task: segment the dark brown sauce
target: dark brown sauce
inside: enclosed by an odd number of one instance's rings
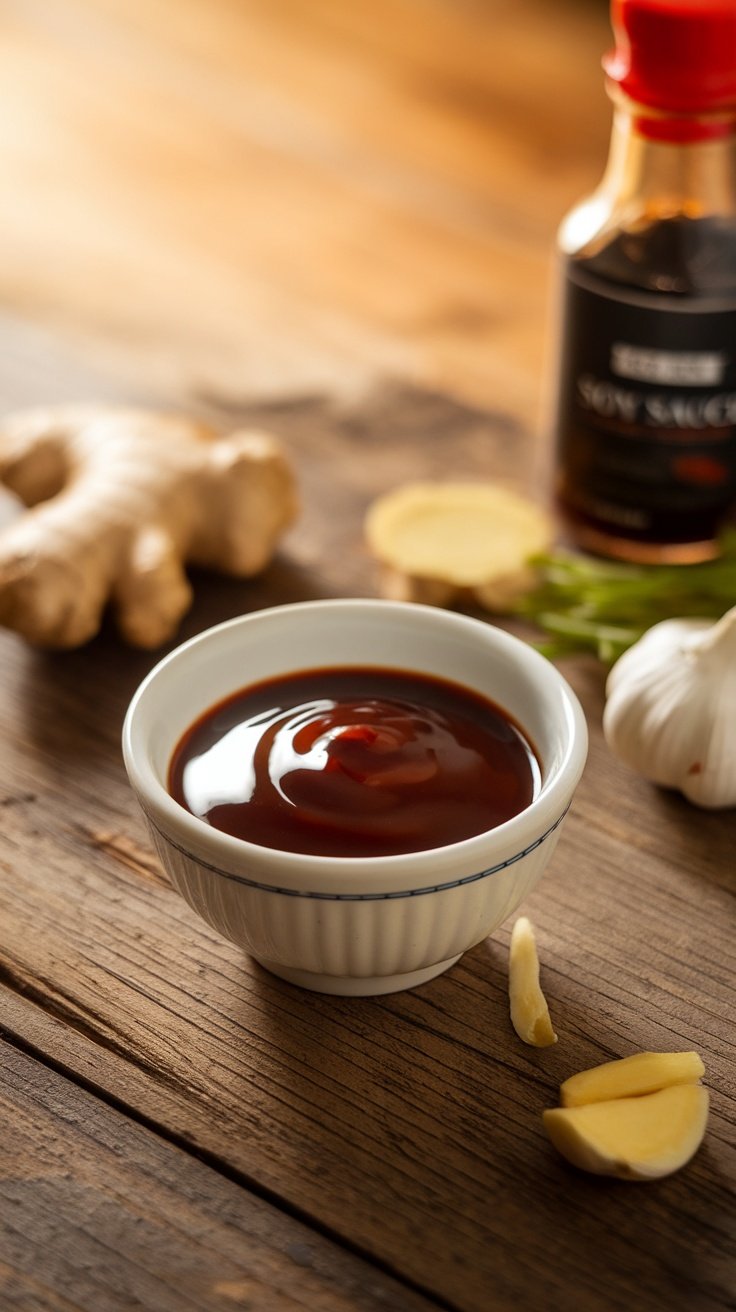
[[[730,219],[677,217],[655,219],[635,230],[615,234],[599,251],[566,260],[557,428],[557,504],[572,539],[584,549],[635,561],[688,563],[717,555],[719,534],[736,516],[736,360],[733,345],[736,320],[736,228]],[[615,343],[626,343],[660,361],[709,357],[722,371],[711,383],[661,380],[616,373],[611,362]]]
[[[462,686],[426,675],[379,668],[338,668],[306,671],[247,687],[211,708],[187,730],[173,753],[169,775],[169,793],[184,807],[220,831],[269,848],[332,857],[394,855],[452,844],[496,827],[529,806],[541,778],[535,753],[521,730],[501,708]]]
[[[670,218],[655,218],[633,230],[618,233],[598,251],[581,259],[582,266],[614,283],[635,289],[692,298],[715,299],[730,308],[736,288],[736,230],[732,221],[708,216],[697,218],[677,216]]]

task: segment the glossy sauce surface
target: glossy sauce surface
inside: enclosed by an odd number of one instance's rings
[[[171,758],[169,793],[191,812],[225,833],[271,848],[325,856],[395,855],[455,843],[499,825],[525,809],[539,788],[540,772],[535,753],[521,730],[500,707],[458,685],[429,676],[388,669],[350,668],[309,670],[251,686],[211,708],[187,730]]]

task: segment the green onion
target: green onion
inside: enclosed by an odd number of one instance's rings
[[[538,646],[551,659],[581,652],[593,652],[604,664],[611,664],[653,624],[671,617],[708,617],[717,619],[736,602],[736,529],[729,529],[721,536],[719,557],[701,564],[669,566],[616,564],[558,549],[536,557],[531,562],[538,570],[539,584],[517,602],[515,612],[530,619],[550,636]]]

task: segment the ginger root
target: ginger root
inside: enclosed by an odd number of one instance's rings
[[[365,530],[368,546],[383,567],[382,592],[393,599],[445,605],[468,597],[489,610],[502,612],[536,581],[528,560],[551,545],[553,534],[551,520],[539,506],[525,496],[489,482],[465,483],[411,483],[397,488],[374,501],[367,511]]]
[[[266,566],[280,536],[297,513],[294,480],[286,457],[273,437],[257,432],[236,432],[222,438],[202,423],[174,415],[91,405],[29,410],[13,415],[0,424],[0,480],[30,509],[0,531],[0,623],[40,646],[76,648],[96,635],[107,603],[112,603],[122,636],[133,645],[152,649],[169,640],[192,601],[192,592],[183,567],[186,562],[247,578]]]

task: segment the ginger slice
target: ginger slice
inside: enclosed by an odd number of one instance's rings
[[[222,437],[204,424],[185,417],[140,410],[81,404],[20,412],[0,423],[0,480],[30,508],[0,531],[0,623],[39,645],[61,648],[77,647],[97,634],[107,603],[112,603],[122,635],[134,645],[153,649],[169,639],[192,601],[184,566],[187,562],[241,577],[253,575],[267,565],[281,535],[296,515],[296,497],[292,470],[277,440],[260,432],[236,432]]]
[[[679,1084],[637,1097],[622,1098],[573,1107],[552,1109],[543,1112],[544,1127],[554,1146],[566,1160],[585,1171],[631,1180],[650,1180],[669,1175],[686,1164],[699,1148],[705,1134],[709,1103],[708,1091],[701,1084]]]
[[[528,559],[551,546],[553,534],[551,521],[541,508],[525,496],[489,482],[459,483],[420,483],[404,485],[377,499],[368,510],[364,527],[369,548],[385,568],[384,591],[396,599],[445,604],[468,592],[489,610],[504,611],[515,598],[534,584],[535,576]]]
[[[704,1064],[697,1053],[690,1051],[670,1053],[643,1052],[618,1060],[608,1062],[573,1075],[560,1086],[560,1099],[563,1107],[572,1107],[627,1097],[645,1095],[670,1086],[696,1083],[704,1074]]]
[[[528,918],[520,916],[515,923],[512,931],[509,964],[509,993],[511,1021],[517,1034],[522,1041],[533,1046],[546,1047],[558,1042],[552,1026],[548,1005],[539,983],[539,962],[533,928]]]

